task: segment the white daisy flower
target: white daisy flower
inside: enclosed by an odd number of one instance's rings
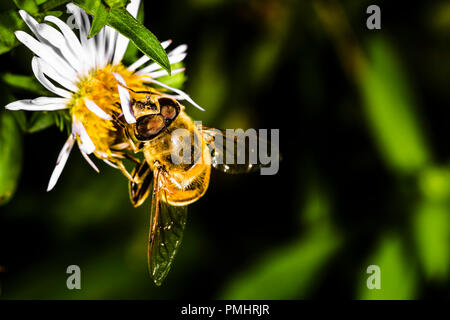
[[[111,114],[122,114],[129,124],[136,121],[130,107],[130,92],[124,86],[137,91],[148,90],[148,84],[155,84],[174,92],[172,96],[179,100],[185,100],[202,110],[186,93],[162,83],[156,79],[169,74],[156,63],[148,63],[150,59],[145,55],[126,68],[121,62],[130,40],[106,25],[95,37],[89,38],[90,20],[85,11],[70,2],[67,6],[69,12],[74,16],[76,25],[79,30],[78,37],[66,23],[54,16],[45,16],[44,21],[54,24],[40,23],[24,11],[19,11],[22,18],[36,37],[22,31],[15,31],[16,38],[30,49],[35,55],[32,60],[32,69],[35,76],[44,87],[59,97],[41,97],[31,100],[21,100],[10,103],[5,107],[10,110],[47,111],[68,109],[72,118],[72,132],[59,155],[48,185],[47,191],[51,190],[55,185],[64,167],[74,143],[77,142],[82,155],[93,168],[99,171],[88,155],[93,154],[107,163],[116,167],[114,163],[115,156],[109,148],[114,144],[114,133],[117,129],[112,121]],[[186,57],[187,45],[181,45],[167,54],[171,64],[178,63]],[[133,16],[137,16],[140,0],[132,0],[126,8]],[[184,68],[172,70],[172,75],[184,71]],[[170,45],[171,41],[161,43],[164,49]]]

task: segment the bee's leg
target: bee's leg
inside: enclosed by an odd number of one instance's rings
[[[126,176],[129,180],[134,182],[134,180],[130,173],[127,170],[123,164],[124,163],[120,163],[118,166],[120,171]]]
[[[120,119],[120,116],[122,116],[115,113],[112,113],[111,117],[112,117],[115,122],[116,123],[122,128],[126,130],[127,124],[125,121]],[[120,108],[121,108],[121,105],[118,103],[116,103],[114,104]]]
[[[133,162],[134,164],[139,165],[140,165],[142,161],[138,158],[132,155],[127,153],[126,155],[125,153],[125,158]]]
[[[122,172],[122,173],[129,181],[134,182],[134,180],[132,176],[128,171],[124,165],[121,159],[116,158],[112,157],[112,158],[104,161],[106,161],[110,163],[110,165],[111,165],[117,169]]]

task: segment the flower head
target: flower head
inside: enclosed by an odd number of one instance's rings
[[[32,70],[38,81],[49,91],[58,97],[41,97],[31,100],[19,100],[8,104],[6,108],[12,110],[47,111],[69,109],[72,121],[72,130],[58,157],[56,166],[51,176],[47,190],[51,190],[55,185],[64,167],[73,146],[76,141],[83,156],[94,169],[99,171],[88,155],[92,154],[113,166],[120,155],[115,154],[112,147],[120,142],[117,125],[111,116],[117,114],[124,117],[126,122],[132,123],[136,121],[130,107],[134,92],[148,90],[150,85],[154,84],[171,91],[176,99],[188,101],[195,106],[202,109],[185,93],[155,79],[169,74],[156,63],[148,63],[150,59],[146,55],[127,67],[121,63],[130,40],[106,25],[95,37],[89,38],[90,22],[88,15],[74,4],[67,4],[68,11],[74,16],[76,27],[80,30],[78,35],[63,21],[54,16],[45,16],[44,21],[54,24],[57,28],[47,23],[39,23],[23,10],[19,12],[22,18],[36,37],[22,31],[15,31],[16,37],[35,54],[32,60]],[[185,59],[187,46],[182,44],[167,54],[172,65]],[[126,9],[136,18],[140,0],[132,0]],[[165,50],[170,45],[171,41],[166,41],[161,44]],[[183,72],[183,68],[173,70],[172,74]]]

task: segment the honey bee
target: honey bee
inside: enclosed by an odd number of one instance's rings
[[[229,173],[245,173],[258,169],[259,165],[247,163],[234,165],[230,164],[224,165],[216,159],[224,156],[223,151],[216,145],[215,141],[218,134],[227,139],[226,135],[220,130],[197,126],[194,122],[184,111],[184,107],[174,98],[156,91],[138,92],[126,88],[135,94],[146,96],[135,100],[131,100],[131,109],[136,119],[136,124],[121,123],[125,133],[135,153],[142,152],[144,157],[141,161],[136,161],[136,165],[130,175],[129,188],[130,199],[134,207],[140,206],[150,194],[152,198],[147,258],[150,274],[156,284],[160,285],[169,272],[171,264],[180,245],[187,217],[187,206],[196,201],[204,195],[209,185],[210,179],[211,167]],[[189,150],[188,161],[178,161],[177,150]],[[181,138],[175,132],[181,129],[188,133]],[[232,137],[233,144],[237,144],[236,138]]]

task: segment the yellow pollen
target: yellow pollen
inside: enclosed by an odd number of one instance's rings
[[[83,125],[96,148],[96,156],[100,158],[108,158],[111,154],[110,147],[123,141],[116,141],[122,136],[118,133],[118,129],[114,122],[103,119],[98,116],[86,107],[84,100],[86,98],[91,100],[106,113],[110,115],[114,114],[118,115],[122,113],[120,105],[120,100],[117,87],[118,83],[113,74],[113,72],[121,74],[127,85],[127,87],[136,91],[149,91],[149,88],[144,85],[140,77],[135,75],[132,71],[127,70],[123,65],[109,65],[104,68],[96,70],[78,83],[78,92],[74,93],[70,102],[70,111],[71,115],[80,121]],[[132,92],[129,93],[133,96]]]

